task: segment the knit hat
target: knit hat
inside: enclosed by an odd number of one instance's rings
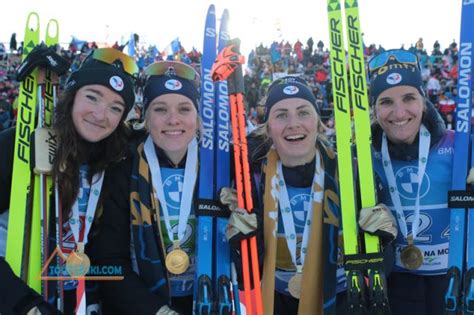
[[[376,103],[377,99],[381,93],[390,88],[397,86],[411,86],[417,89],[422,96],[426,96],[423,87],[423,82],[420,70],[418,66],[408,63],[399,62],[395,59],[390,59],[387,64],[373,71],[370,75],[370,104],[374,105]]]
[[[91,85],[95,84],[102,85],[121,95],[126,105],[126,112],[130,111],[135,102],[135,97],[133,85],[133,82],[130,75],[123,71],[119,62],[113,64],[109,64],[89,57],[88,56],[79,69],[71,74],[68,79],[66,85],[66,91],[75,91],[86,85]]]
[[[190,99],[194,105],[197,111],[198,109],[199,92],[191,80],[185,79],[176,75],[151,75],[147,81],[144,89],[143,96],[144,111],[145,113],[149,105],[156,97],[167,94],[180,94]]]
[[[287,76],[276,80],[270,86],[268,90],[267,97],[265,104],[265,112],[264,121],[267,121],[271,109],[273,105],[282,100],[290,98],[301,98],[306,100],[310,102],[313,106],[318,114],[320,116],[320,110],[316,103],[316,99],[312,91],[304,79],[297,77],[291,76]]]

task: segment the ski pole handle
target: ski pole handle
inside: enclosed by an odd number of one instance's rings
[[[244,56],[240,55],[240,39],[236,38],[228,41],[226,46],[218,55],[215,62],[212,67],[211,72],[212,79],[215,81],[227,80],[228,84],[228,95],[240,93],[244,94],[244,85],[242,67],[241,65],[245,63],[245,59]]]

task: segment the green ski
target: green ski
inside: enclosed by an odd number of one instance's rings
[[[350,92],[346,72],[346,52],[344,43],[342,14],[340,0],[328,0],[328,12],[330,36],[330,47],[331,71],[333,79],[337,146],[344,242],[344,264],[347,276],[348,296],[348,302],[351,313],[356,314],[372,313],[377,314],[390,314],[387,297],[382,255],[378,237],[364,233],[364,242],[359,236],[357,221],[356,199],[354,186],[352,144],[354,139],[356,143],[361,207],[371,207],[376,205],[371,150],[371,136],[369,107],[363,49],[357,0],[345,0],[346,29],[348,44],[348,58],[350,69]],[[364,275],[370,280],[367,286],[369,300],[366,302]],[[355,137],[353,139],[351,112],[354,116]]]
[[[6,252],[6,259],[16,275],[21,277],[26,281],[28,277],[26,268],[27,266],[29,247],[29,236],[31,220],[31,204],[33,198],[31,188],[30,151],[30,138],[35,127],[37,79],[36,78],[37,71],[35,69],[26,79],[21,82],[18,99],[18,109],[15,142],[12,182],[12,189],[10,199],[10,206],[7,237]],[[22,58],[23,61],[29,53],[39,42],[39,17],[37,13],[33,12],[28,15],[25,31],[25,35]]]

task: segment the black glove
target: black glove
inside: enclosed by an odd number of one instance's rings
[[[35,68],[40,67],[45,67],[50,69],[54,72],[59,76],[65,74],[68,70],[70,66],[69,62],[61,56],[57,54],[55,46],[47,47],[44,43],[40,43],[42,44],[36,46],[27,56],[19,66],[17,70],[17,81],[23,81]]]

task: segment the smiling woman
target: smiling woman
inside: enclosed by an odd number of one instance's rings
[[[388,280],[388,291],[392,312],[396,315],[416,314],[425,315],[440,315],[444,313],[443,296],[448,283],[445,275],[448,263],[449,236],[445,235],[449,229],[450,213],[446,203],[446,197],[451,185],[453,162],[453,149],[454,135],[452,131],[447,131],[443,121],[434,107],[425,96],[417,56],[406,51],[396,49],[387,51],[369,60],[371,101],[377,121],[373,126],[374,169],[381,180],[383,188],[382,202],[390,208],[398,222],[398,236],[394,242],[397,252],[394,269]]]
[[[59,195],[47,196],[52,200],[58,199],[57,203],[51,201],[50,215],[56,213],[56,224],[50,224],[48,235],[51,242],[48,248],[57,248],[63,257],[69,257],[66,266],[77,265],[79,256],[84,262],[89,255],[93,264],[98,253],[102,253],[101,246],[110,246],[110,244],[101,244],[100,232],[105,227],[100,219],[114,217],[115,207],[107,206],[113,201],[109,198],[111,191],[128,189],[127,183],[116,181],[117,170],[126,168],[128,161],[124,159],[128,137],[128,129],[123,121],[134,103],[133,76],[138,68],[132,58],[115,50],[106,48],[92,52],[84,61],[77,71],[73,72],[67,80],[66,87],[55,109],[52,130],[48,131],[57,135],[57,145],[51,172]],[[57,297],[64,305],[63,314],[85,313],[85,309],[98,308],[97,289],[92,288],[90,281],[70,281],[75,274],[74,270],[69,268],[70,274],[65,271],[59,275],[64,277],[63,287],[59,289],[60,297],[50,296],[43,289],[44,299],[13,274],[6,261],[0,258],[0,297],[0,314],[57,314],[53,306]],[[0,133],[0,162],[0,182],[5,183],[1,188],[7,192],[0,194],[0,214],[9,209],[9,197],[13,166],[12,158],[7,155],[13,155],[15,128]],[[48,272],[65,269],[62,261],[59,266],[54,262],[48,266]],[[14,215],[15,208],[8,211],[10,216]],[[59,276],[49,273],[45,276]],[[45,251],[44,256],[51,254]],[[103,211],[105,207],[111,211]],[[4,248],[0,248],[1,256]]]

